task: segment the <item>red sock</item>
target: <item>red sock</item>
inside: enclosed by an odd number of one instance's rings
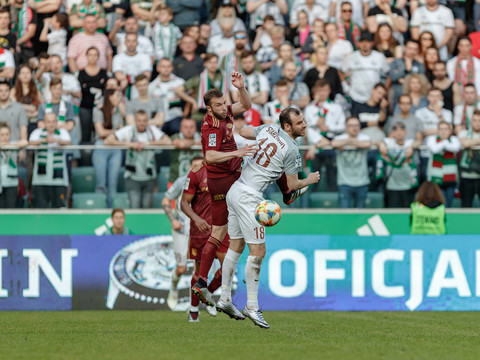
[[[217,250],[221,243],[215,237],[210,236],[204,247],[202,252],[200,268],[199,272],[199,276],[206,282],[208,281],[208,274],[215,258]]]
[[[282,175],[276,182],[280,189],[283,194],[287,194],[291,191],[290,190],[287,183],[287,179],[285,173],[282,174]]]
[[[195,307],[199,306],[199,300],[197,296],[192,294],[191,295],[191,306]],[[192,276],[191,283],[191,287],[193,287],[198,279],[198,274],[196,273]]]
[[[213,280],[211,282],[208,287],[209,292],[213,294],[221,285],[222,281],[222,268],[218,269],[214,276]]]

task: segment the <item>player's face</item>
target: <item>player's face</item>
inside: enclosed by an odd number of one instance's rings
[[[125,221],[125,216],[122,212],[118,211],[114,213],[112,217],[113,226],[118,229],[123,229]]]
[[[223,120],[226,118],[227,114],[227,108],[226,103],[225,96],[223,96],[219,98],[213,98],[211,101],[211,105],[207,106],[207,110],[211,109],[212,114],[217,118]]]
[[[292,114],[291,116],[292,120],[292,136],[295,138],[302,136],[305,136],[305,133],[307,126],[303,116],[303,114],[297,115]]]
[[[8,85],[4,84],[3,83],[0,87],[0,101],[4,102],[8,100],[10,95],[10,89]]]
[[[0,128],[0,143],[8,143],[10,138],[10,130],[8,128],[4,127]]]

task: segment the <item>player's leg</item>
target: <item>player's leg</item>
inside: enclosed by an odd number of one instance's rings
[[[167,304],[172,311],[177,305],[178,303],[178,292],[177,287],[181,276],[186,272],[187,266],[188,239],[186,235],[176,231],[172,230],[173,245],[175,257],[177,265],[176,269],[172,272],[171,281],[171,287],[167,299]]]
[[[188,319],[189,322],[199,322],[199,302],[200,302],[197,296],[193,294],[191,294],[191,304]],[[194,273],[191,280],[191,286],[192,288],[198,279],[198,270],[200,266],[200,260],[195,260],[194,271]]]
[[[199,272],[199,279],[192,290],[200,299],[204,303],[211,306],[215,305],[207,288],[208,274],[215,258],[217,250],[220,246],[227,232],[228,212],[226,200],[226,196],[233,182],[235,182],[239,175],[216,179],[207,179],[211,198],[212,228],[212,232],[208,240],[203,249],[202,254],[201,266]]]

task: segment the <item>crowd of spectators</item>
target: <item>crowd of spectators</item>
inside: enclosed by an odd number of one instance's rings
[[[191,159],[199,154],[190,147],[200,143],[199,128],[206,110],[202,95],[210,88],[220,88],[229,102],[238,100],[238,91],[230,85],[231,71],[241,71],[253,104],[250,110],[235,120],[235,135],[240,127],[276,122],[282,109],[292,105],[302,110],[308,127],[307,134],[298,144],[310,146],[304,153],[305,171],[322,170],[323,191],[338,191],[339,207],[363,207],[369,191],[384,191],[386,207],[409,207],[418,185],[429,179],[439,185],[450,207],[455,196],[461,197],[462,207],[471,207],[475,194],[480,195],[480,142],[480,4],[453,0],[319,0],[38,0],[1,0],[0,16],[0,146],[46,145],[45,149],[32,151],[0,149],[0,207],[19,207],[19,199],[26,199],[31,207],[67,207],[69,199],[69,178],[72,167],[91,165],[95,168],[96,191],[106,194],[110,207],[117,191],[118,176],[123,169],[131,207],[151,208],[159,168],[170,167],[170,182],[186,174]],[[93,152],[74,150],[61,151],[61,145],[99,145]],[[174,145],[175,151],[145,150],[145,145]],[[103,144],[128,146],[128,151],[100,148]],[[18,168],[27,168],[26,178],[19,181]]]

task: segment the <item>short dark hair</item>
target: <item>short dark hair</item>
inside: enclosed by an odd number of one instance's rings
[[[383,88],[386,92],[387,91],[386,86],[382,83],[378,83],[374,85],[373,89],[375,89],[379,87]]]
[[[275,85],[277,87],[288,86],[288,81],[285,79],[280,79],[280,81],[279,79]]]
[[[464,89],[468,87],[472,87],[472,88],[476,89],[475,84],[470,82],[468,83],[464,86]]]
[[[480,109],[475,109],[472,116],[475,115],[480,116]]]
[[[252,50],[244,50],[241,54],[241,59],[247,58],[247,57],[251,56],[255,57],[256,53]]]
[[[62,79],[59,77],[55,77],[51,79],[49,86],[50,88],[59,84],[62,85]]]
[[[412,97],[408,94],[401,94],[398,99],[399,103],[400,101],[400,99],[403,98],[408,98],[408,100],[412,101]]]
[[[69,17],[66,13],[62,12],[58,12],[54,14],[54,15],[59,23],[63,29],[68,29],[69,27]]]
[[[354,116],[350,116],[346,118],[345,123],[346,125],[350,120],[354,120],[358,121],[359,125],[361,122],[358,118],[359,117]]]
[[[206,53],[204,58],[203,63],[205,63],[213,58],[217,58],[217,60],[219,59],[218,55],[214,53]]]
[[[11,85],[10,82],[3,79],[0,79],[0,85],[4,85],[8,86],[9,89],[11,89]]]
[[[143,80],[147,80],[148,82],[148,77],[143,73],[138,75],[135,78],[135,83],[139,82]]]
[[[0,122],[0,129],[5,128],[6,128],[10,131],[11,129],[8,123],[4,122]]]
[[[99,55],[100,53],[98,48],[94,46],[89,47],[86,51],[86,53],[87,55],[89,51],[94,50],[98,53],[96,54]]]
[[[11,17],[9,8],[5,7],[0,7],[0,13],[6,13],[10,16],[8,17]]]
[[[113,217],[115,213],[119,212],[123,214],[125,217],[125,213],[124,209],[120,208],[114,208],[112,211],[111,216]]]
[[[425,181],[420,187],[417,194],[416,201],[421,203],[425,205],[428,205],[433,202],[439,202],[445,205],[445,199],[439,186],[431,181]]]
[[[136,115],[144,115],[148,117],[148,115],[146,111],[142,109],[138,110],[137,110],[135,114]]]
[[[214,98],[219,98],[225,95],[223,93],[221,90],[214,88],[209,90],[204,94],[204,102],[206,106],[211,106],[211,100]]]
[[[314,88],[321,88],[327,86],[329,86],[331,89],[330,83],[325,79],[320,79],[316,80],[316,81],[314,85]]]
[[[413,43],[420,47],[420,42],[417,40],[410,38],[406,40],[405,45],[409,43]]]
[[[280,114],[279,119],[282,129],[284,129],[285,125],[288,124],[288,125],[292,126],[292,123],[291,114],[293,114],[297,116],[301,115],[301,111],[296,108],[292,107],[288,107],[283,110]]]

